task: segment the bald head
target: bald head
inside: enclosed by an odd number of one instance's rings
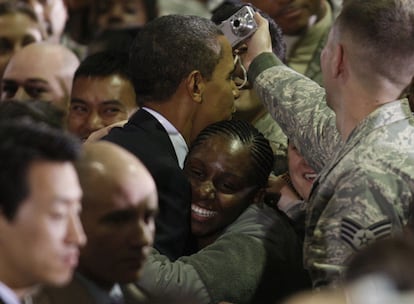
[[[145,167],[136,157],[117,145],[108,142],[103,141],[84,145],[84,153],[76,166],[84,196],[82,200],[83,209],[81,219],[89,242],[81,252],[79,271],[85,276],[94,281],[102,288],[109,290],[116,283],[129,283],[138,279],[141,267],[153,244],[155,229],[154,218],[157,211],[158,200],[155,183],[152,177]]]
[[[67,111],[69,99],[69,95],[72,88],[73,75],[79,65],[79,61],[75,54],[70,50],[62,45],[43,42],[28,45],[13,55],[8,64],[3,75],[1,100],[7,99],[22,100],[38,99],[51,102],[61,109]]]
[[[116,185],[121,186],[128,183],[136,187],[140,188],[140,198],[147,196],[151,193],[156,191],[155,183],[152,177],[146,168],[138,159],[138,158],[123,148],[119,146],[106,141],[98,141],[100,142],[89,143],[84,145],[84,149],[83,156],[77,165],[78,172],[81,180],[82,185],[86,187],[92,183],[98,183],[108,185]]]

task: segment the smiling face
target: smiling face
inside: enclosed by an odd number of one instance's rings
[[[157,210],[157,197],[155,184],[151,176],[142,165],[137,165],[137,159],[132,155],[125,157],[125,153],[116,152],[121,148],[109,146],[109,143],[96,143],[104,148],[97,151],[98,156],[93,156],[85,169],[79,171],[82,186],[86,194],[82,201],[84,208],[81,218],[89,241],[81,252],[79,270],[84,275],[95,282],[104,289],[110,289],[114,283],[128,283],[138,279],[142,265],[153,244],[155,228],[155,214]]]
[[[2,261],[7,261],[9,273],[13,273],[15,280],[12,284],[17,284],[16,289],[30,286],[40,283],[59,285],[65,284],[71,279],[74,269],[78,264],[79,247],[85,244],[86,239],[79,218],[79,213],[81,208],[80,201],[82,193],[76,173],[72,163],[66,162],[59,162],[39,161],[34,163],[28,168],[27,181],[29,189],[29,196],[23,201],[14,218],[9,221],[0,212],[0,243],[1,251],[0,256]],[[1,272],[5,271],[4,264]]]
[[[291,143],[289,143],[288,148],[288,163],[289,173],[292,182],[296,190],[301,196],[303,199],[307,200],[309,197],[313,182],[317,175],[315,171],[310,167],[294,145]]]
[[[191,183],[192,189],[192,202],[191,225],[192,232],[197,238],[208,238],[211,242],[215,240],[225,227],[232,223],[250,204],[254,203],[258,190],[251,173],[251,157],[249,147],[244,145],[239,141],[234,139],[230,139],[221,135],[213,135],[202,142],[202,144],[194,147],[188,155],[184,170]]]
[[[93,132],[117,122],[128,119],[134,113],[137,108],[134,89],[130,81],[118,75],[113,75],[106,77],[79,77],[74,80],[72,91],[68,119],[68,130],[75,135],[84,140]]]

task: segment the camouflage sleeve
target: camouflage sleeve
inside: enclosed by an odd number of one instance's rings
[[[367,168],[359,168],[345,175],[336,183],[337,187],[333,191],[333,195],[327,204],[323,212],[313,228],[308,217],[307,229],[313,229],[313,233],[306,237],[304,246],[305,266],[309,271],[314,287],[328,285],[337,286],[350,257],[356,252],[375,241],[401,232],[402,226],[395,206],[389,202],[398,200],[398,189],[405,192],[407,187],[393,176],[381,177],[374,174]],[[389,188],[384,187],[384,183],[395,186],[394,193],[389,191]]]
[[[254,86],[258,94],[268,110],[290,140],[294,143],[310,165],[318,172],[330,158],[340,142],[340,137],[335,124],[335,113],[327,106],[325,98],[325,90],[316,83],[304,76],[283,65],[273,54],[265,53],[258,56],[252,63],[249,69],[249,80],[254,82]]]

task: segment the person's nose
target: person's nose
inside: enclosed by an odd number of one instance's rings
[[[105,126],[102,119],[99,114],[95,111],[92,111],[88,118],[86,125],[87,128],[90,133],[91,133],[105,127]]]
[[[11,99],[19,101],[26,101],[31,99],[31,96],[28,94],[23,86],[19,86],[16,91],[14,95],[15,96],[10,96],[9,99]]]
[[[78,213],[74,213],[69,216],[67,234],[66,238],[67,242],[75,245],[79,247],[81,247],[85,245],[87,240],[83,227],[81,223],[80,218]]]
[[[122,23],[123,19],[124,13],[123,9],[122,4],[118,3],[119,4],[113,4],[108,14],[108,24],[113,24]]]
[[[234,99],[238,99],[240,96],[240,92],[237,86],[233,80],[232,82],[232,91]]]
[[[139,247],[151,246],[153,245],[155,230],[155,223],[153,218],[149,219],[139,218],[134,225],[133,229],[131,229],[129,241],[131,246],[141,246]]]
[[[198,195],[201,200],[210,200],[215,199],[216,195],[216,191],[214,186],[212,182],[210,181],[205,181],[199,186]]]

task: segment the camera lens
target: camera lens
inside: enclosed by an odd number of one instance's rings
[[[252,31],[253,26],[252,21],[245,17],[241,17],[234,19],[232,22],[232,29],[233,33],[237,36],[241,36],[246,35],[251,29]]]

